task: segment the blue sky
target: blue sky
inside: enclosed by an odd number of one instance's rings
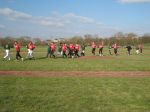
[[[78,35],[90,34],[95,35],[106,36],[110,36],[118,32],[130,33],[131,32],[136,33],[139,35],[146,33],[150,33],[150,0],[0,0],[0,36],[9,36],[7,35],[16,36],[24,36],[24,35],[28,36],[44,38],[57,37],[68,37]]]

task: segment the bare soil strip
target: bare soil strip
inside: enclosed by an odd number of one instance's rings
[[[33,76],[38,77],[65,77],[63,76],[72,77],[150,77],[150,71],[121,71],[117,72],[113,71],[106,72],[108,71],[0,71],[0,76],[31,76],[35,77]]]

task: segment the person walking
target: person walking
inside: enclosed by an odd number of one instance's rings
[[[126,46],[129,57],[131,54],[132,47],[129,45]]]
[[[64,45],[63,43],[61,49],[63,58],[67,58],[66,52],[67,50],[67,46],[64,42]]]
[[[91,45],[92,49],[92,54],[95,55],[96,47],[96,46],[95,42],[92,42],[92,47]]]
[[[68,51],[69,49],[68,54],[68,55],[70,58],[74,58],[74,52],[75,48],[74,44],[71,43],[68,47]]]
[[[81,56],[85,56],[85,47],[87,47],[83,44],[82,43],[81,48],[82,52],[81,50]]]
[[[139,50],[142,55],[143,52],[144,44],[143,46],[142,42],[140,45],[139,43]]]
[[[78,53],[80,50],[80,45],[78,44],[76,44],[75,49],[75,56],[80,57]]]
[[[99,56],[103,56],[103,51],[104,45],[103,40],[99,45]]]
[[[24,60],[20,54],[21,45],[16,41],[14,42],[14,46],[16,50],[16,60],[18,61],[20,57],[21,61],[23,61],[24,61]]]
[[[33,41],[30,41],[27,46],[28,51],[27,58],[31,59],[34,58],[33,55],[33,50],[35,49],[35,45],[31,42]]]
[[[53,43],[52,42],[50,46],[51,48],[51,53],[50,58],[52,55],[55,59],[56,58],[55,53],[56,49],[56,45]]]
[[[117,57],[118,53],[118,49],[119,47],[116,42],[113,46],[114,50],[114,53]]]
[[[4,61],[7,57],[10,62],[10,44],[8,43],[5,45],[4,46],[5,52],[5,56],[3,57],[4,59]]]

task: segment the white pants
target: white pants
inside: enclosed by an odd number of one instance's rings
[[[33,50],[28,49],[27,59],[28,58],[32,58],[33,56],[32,57],[33,51]]]
[[[10,50],[6,49],[5,51],[6,55],[5,54],[4,58],[7,58],[7,56],[10,61]]]
[[[60,55],[61,53],[61,57],[63,55],[63,51],[61,51]]]
[[[140,53],[139,50],[136,50],[136,53],[139,54]]]

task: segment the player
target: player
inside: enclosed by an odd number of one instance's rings
[[[55,53],[56,49],[56,45],[53,43],[52,42],[50,46],[51,48],[51,53],[50,58],[52,55],[55,59],[56,58]]]
[[[112,48],[113,48],[110,44],[108,48],[109,50],[109,54],[112,55]]]
[[[5,52],[6,53],[4,57],[3,56],[4,60],[5,60],[7,57],[10,62],[10,44],[9,43],[4,46]]]
[[[95,55],[96,47],[96,46],[95,42],[92,42],[92,47],[91,45],[92,49],[92,54]]]
[[[140,53],[139,48],[140,47],[136,46],[136,54],[138,55]]]
[[[71,43],[68,47],[69,52],[68,50],[68,55],[70,58],[74,58],[74,48],[75,48],[74,44]]]
[[[87,47],[83,44],[82,43],[81,48],[82,52],[81,50],[81,56],[85,56],[85,47]]]
[[[47,58],[51,56],[51,46],[50,48],[51,43],[48,43],[47,54],[46,56]]]
[[[126,46],[128,53],[129,57],[131,54],[130,54],[132,49],[133,48],[129,45]]]
[[[63,58],[65,58],[66,57],[67,59],[66,50],[67,52],[67,46],[64,42],[64,44],[62,44],[61,49]]]
[[[27,58],[31,59],[35,58],[33,56],[33,50],[35,49],[35,45],[31,42],[33,41],[30,41],[27,46],[28,51]]]
[[[139,47],[139,51],[142,55],[143,51],[144,45],[142,44],[140,44]]]
[[[78,44],[76,44],[75,49],[75,56],[80,57],[78,53],[80,50],[80,45]]]
[[[103,56],[103,49],[104,45],[103,40],[99,45],[99,56]]]
[[[118,49],[119,47],[116,42],[113,46],[114,50],[114,53],[117,57],[118,53]]]
[[[20,54],[21,45],[16,41],[14,42],[14,46],[16,49],[16,60],[18,61],[20,57],[21,61],[23,61],[24,61],[24,60]]]
[[[60,42],[57,46],[57,55],[62,56],[63,54],[62,49],[62,45],[64,45]]]

